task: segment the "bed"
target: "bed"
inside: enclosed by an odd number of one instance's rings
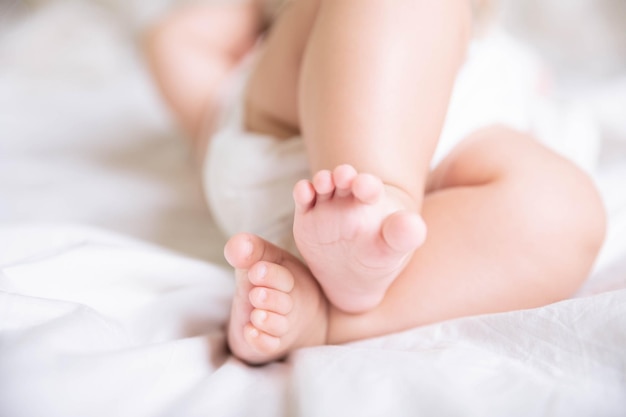
[[[225,238],[212,221],[186,144],[156,92],[137,48],[140,29],[169,7],[172,2],[71,1],[5,2],[0,10],[0,417],[113,416],[121,417],[212,416],[544,416],[626,416],[626,69],[615,61],[577,73],[567,72],[567,55],[554,63],[566,77],[562,99],[585,101],[601,129],[600,164],[592,173],[604,198],[609,216],[608,238],[590,278],[575,297],[543,308],[463,318],[347,345],[301,349],[282,362],[251,368],[229,355],[223,335],[235,282],[221,255]],[[517,22],[511,26],[521,34],[553,36]],[[526,13],[537,13],[532,2],[527,2]],[[550,41],[539,45],[550,53]]]

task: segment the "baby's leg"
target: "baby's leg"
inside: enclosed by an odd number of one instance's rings
[[[329,343],[338,343],[370,337],[463,316],[538,307],[564,299],[572,295],[586,278],[602,243],[605,229],[605,215],[602,203],[590,179],[579,169],[526,136],[504,128],[489,128],[477,133],[459,145],[432,174],[424,202],[423,215],[429,227],[429,237],[387,292],[383,301],[375,310],[359,315],[347,314],[331,307],[329,327]]]
[[[260,28],[260,6],[258,0],[245,0],[236,4],[202,5],[191,5],[175,11],[150,29],[146,34],[145,41],[146,55],[156,82],[167,103],[172,109],[181,125],[192,140],[196,140],[205,123],[210,121],[211,113],[215,111],[216,102],[220,87],[228,73],[254,44]]]
[[[431,227],[431,236],[391,286],[381,304],[371,311],[360,314],[348,314],[324,302],[313,278],[303,265],[286,252],[254,237],[243,235],[233,238],[226,249],[227,258],[238,270],[238,292],[233,305],[233,314],[229,329],[229,342],[236,355],[249,362],[262,363],[283,355],[298,347],[325,343],[336,344],[379,336],[457,317],[538,307],[569,297],[587,276],[603,240],[605,216],[601,201],[589,178],[574,166],[525,136],[503,128],[491,128],[477,133],[460,145],[431,175],[423,212]],[[270,324],[275,318],[253,312],[257,294],[260,288],[269,288],[277,294],[272,307],[260,306],[261,310],[285,312],[300,307],[279,319],[283,324]],[[268,265],[267,275],[259,274],[258,265]]]
[[[371,0],[360,2],[341,0],[301,0],[293,3],[284,13],[274,28],[250,85],[247,123],[250,129],[273,134],[282,134],[286,127],[301,132],[307,146],[312,172],[323,171],[319,189],[300,187],[295,191],[299,206],[307,208],[296,213],[294,233],[298,247],[314,274],[333,303],[344,310],[355,312],[373,308],[424,237],[425,230],[419,216],[430,161],[440,133],[456,72],[462,61],[470,29],[469,2],[454,0],[409,0],[394,2]],[[359,173],[371,174],[382,181],[385,189],[377,191],[375,201],[364,202],[345,181],[338,188],[334,178],[329,180],[329,170],[345,164],[352,166]],[[396,247],[384,238],[384,225],[393,218],[408,228],[400,228],[392,239],[410,243]],[[367,221],[342,222],[360,215],[363,210],[368,210]],[[335,190],[346,194],[352,205],[346,210],[346,198],[332,198]],[[362,267],[362,261],[366,256],[376,268]],[[358,290],[365,293],[358,299],[353,296]],[[339,222],[343,223],[341,233],[335,230]],[[324,238],[338,237],[330,243]]]
[[[281,358],[294,349],[305,346],[325,344],[327,327],[327,303],[317,283],[307,268],[291,254],[253,235],[241,234],[230,239],[225,248],[225,255],[228,261],[236,270],[237,289],[233,302],[228,331],[228,341],[231,351],[239,358],[251,364],[260,364]]]

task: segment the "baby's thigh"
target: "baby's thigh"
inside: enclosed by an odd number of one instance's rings
[[[522,182],[529,186],[549,174],[557,177],[575,175],[578,170],[575,166],[547,148],[528,134],[504,126],[494,125],[479,130],[471,134],[459,142],[451,151],[434,169],[430,174],[428,188],[429,192],[440,190],[445,188],[461,186],[478,186],[487,184],[497,181],[509,181]]]
[[[459,143],[445,159],[434,169],[429,178],[428,193],[434,193],[458,187],[474,190],[489,189],[494,197],[489,203],[496,206],[493,218],[493,223],[502,222],[524,225],[530,235],[545,236],[544,243],[548,246],[567,246],[590,249],[594,253],[604,238],[606,217],[602,200],[590,176],[571,161],[551,150],[528,134],[501,126],[492,126],[475,132]]]
[[[263,44],[246,92],[246,127],[252,131],[280,138],[289,138],[299,132],[299,115],[298,94],[301,66],[305,49],[316,18],[320,0],[299,0],[290,2],[278,16]]]

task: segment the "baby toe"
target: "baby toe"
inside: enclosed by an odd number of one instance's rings
[[[276,290],[264,287],[254,287],[249,294],[249,300],[254,308],[265,310],[284,315],[288,314],[293,309],[293,301],[290,295],[281,291]]]
[[[248,234],[242,233],[234,236],[229,239],[224,248],[224,255],[229,264],[235,268],[244,269],[248,267],[254,261],[250,259],[254,253],[254,245]]]
[[[352,189],[351,191],[353,180],[357,177],[357,172],[353,166],[345,164],[347,165],[341,165],[335,168],[332,175],[336,188],[335,195],[340,197],[344,197],[352,194]]]
[[[247,324],[244,328],[244,338],[251,347],[258,352],[265,355],[271,355],[277,352],[280,347],[280,340],[278,337],[272,336],[258,329],[251,324]]]
[[[288,293],[292,291],[294,286],[294,279],[292,273],[286,268],[281,265],[268,262],[259,262],[252,266],[248,273],[248,278],[250,282],[256,286],[269,288]]]
[[[289,330],[289,324],[286,316],[263,310],[256,309],[251,312],[250,319],[253,326],[259,330],[266,333],[271,336],[280,337],[286,335]]]
[[[355,198],[366,204],[375,204],[383,196],[384,186],[382,180],[374,175],[366,174],[358,174],[353,182],[352,189]]]
[[[332,175],[330,171],[326,170],[322,170],[314,175],[312,183],[315,190],[317,194],[317,201],[330,198],[334,192],[335,186],[332,179]]]
[[[300,211],[306,211],[310,209],[315,203],[316,195],[316,191],[313,185],[310,181],[306,180],[301,180],[294,186],[293,193],[293,197],[295,204],[296,208]]]
[[[426,226],[422,218],[415,213],[407,211],[399,211],[389,216],[382,225],[382,234],[385,241],[389,248],[398,252],[404,252],[411,251],[422,245],[426,237],[427,231]]]

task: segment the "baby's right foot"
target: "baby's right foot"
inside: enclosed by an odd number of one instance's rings
[[[304,180],[299,182],[294,189],[296,212],[294,219],[294,236],[299,250],[331,303],[343,311],[355,313],[366,311],[376,307],[382,300],[388,288],[403,269],[415,250],[423,243],[426,235],[426,227],[421,217],[409,207],[412,202],[406,193],[394,187],[384,185],[380,178],[367,174],[358,174],[352,166],[342,164],[333,171],[320,171],[314,177],[312,182]]]

